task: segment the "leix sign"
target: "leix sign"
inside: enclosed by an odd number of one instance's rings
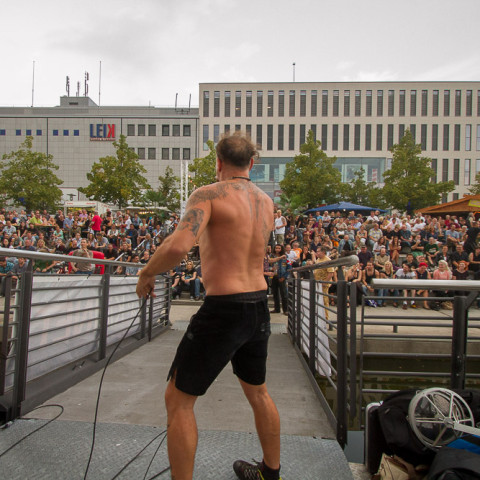
[[[90,141],[115,141],[115,124],[90,124]]]

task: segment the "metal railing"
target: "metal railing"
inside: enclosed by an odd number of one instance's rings
[[[105,265],[105,274],[77,275],[36,274],[33,270],[34,260],[53,260],[81,262],[83,257],[66,257],[62,255],[4,249],[0,249],[0,255],[29,258],[27,269],[20,277],[15,287],[11,274],[5,277],[5,299],[3,311],[3,326],[0,338],[0,414],[6,422],[27,412],[50,397],[56,392],[60,392],[104,366],[109,354],[124,335],[127,335],[116,355],[116,359],[150,340],[165,329],[169,322],[171,278],[167,276],[158,276],[156,280],[156,297],[151,297],[145,301],[137,298],[135,291],[137,277],[112,275],[113,270],[120,266],[144,265],[89,258],[89,263]]]

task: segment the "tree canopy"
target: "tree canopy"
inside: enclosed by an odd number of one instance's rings
[[[4,200],[9,200],[18,205],[24,205],[27,211],[41,209],[54,210],[62,201],[62,192],[59,187],[63,182],[53,173],[60,168],[53,161],[53,156],[49,154],[33,151],[33,136],[27,136],[24,142],[20,145],[19,149],[8,154],[4,154],[0,166],[0,191]]]
[[[391,169],[384,171],[384,181],[383,194],[387,204],[399,210],[411,212],[420,208],[439,203],[442,195],[454,190],[454,181],[434,183],[433,178],[435,173],[431,167],[431,158],[421,157],[421,146],[416,144],[410,131],[406,130],[405,134],[398,143],[391,148],[393,155]]]
[[[116,150],[116,154],[103,157],[93,164],[91,172],[87,173],[87,179],[91,182],[88,186],[77,189],[89,198],[106,203],[117,205],[120,209],[125,208],[130,202],[135,203],[140,202],[143,195],[142,190],[150,188],[146,179],[142,174],[146,173],[146,169],[142,166],[138,160],[138,156],[134,151],[129,148],[124,135],[120,135],[119,142],[112,142]]]
[[[195,158],[192,164],[189,165],[189,171],[195,174],[192,180],[193,187],[196,188],[216,182],[216,160],[217,156],[214,142],[208,139],[207,144],[209,148],[209,153],[205,157]]]
[[[377,208],[382,208],[385,206],[382,198],[382,189],[377,186],[376,182],[365,182],[365,170],[362,168],[355,172],[354,177],[351,182],[341,184],[341,196],[343,201],[345,201],[360,205],[368,205]]]
[[[283,192],[291,201],[291,206],[294,210],[300,206],[313,207],[320,203],[333,203],[337,201],[340,192],[341,174],[339,170],[333,166],[337,157],[328,157],[325,152],[321,149],[321,142],[314,140],[313,132],[310,130],[307,136],[306,143],[300,146],[300,154],[296,155],[292,162],[286,164],[285,174],[284,179],[280,182],[280,186]]]
[[[475,179],[475,183],[469,188],[469,192],[474,195],[480,194],[480,172],[476,174]]]
[[[150,205],[154,208],[165,207],[172,211],[178,211],[180,207],[180,195],[178,190],[179,178],[173,174],[173,169],[168,165],[165,170],[165,176],[158,176],[159,182],[159,186],[157,190],[148,190],[144,196],[144,201],[146,205]]]

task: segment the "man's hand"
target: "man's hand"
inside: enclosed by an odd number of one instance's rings
[[[141,270],[139,277],[136,289],[137,296],[140,298],[156,297],[154,292],[155,280],[155,276],[149,276],[145,274]]]

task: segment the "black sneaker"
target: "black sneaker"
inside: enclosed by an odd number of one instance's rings
[[[256,462],[254,459],[255,465],[242,460],[238,460],[234,462],[233,467],[235,473],[240,480],[265,480],[260,468],[263,462]],[[278,480],[282,480],[280,476]]]

